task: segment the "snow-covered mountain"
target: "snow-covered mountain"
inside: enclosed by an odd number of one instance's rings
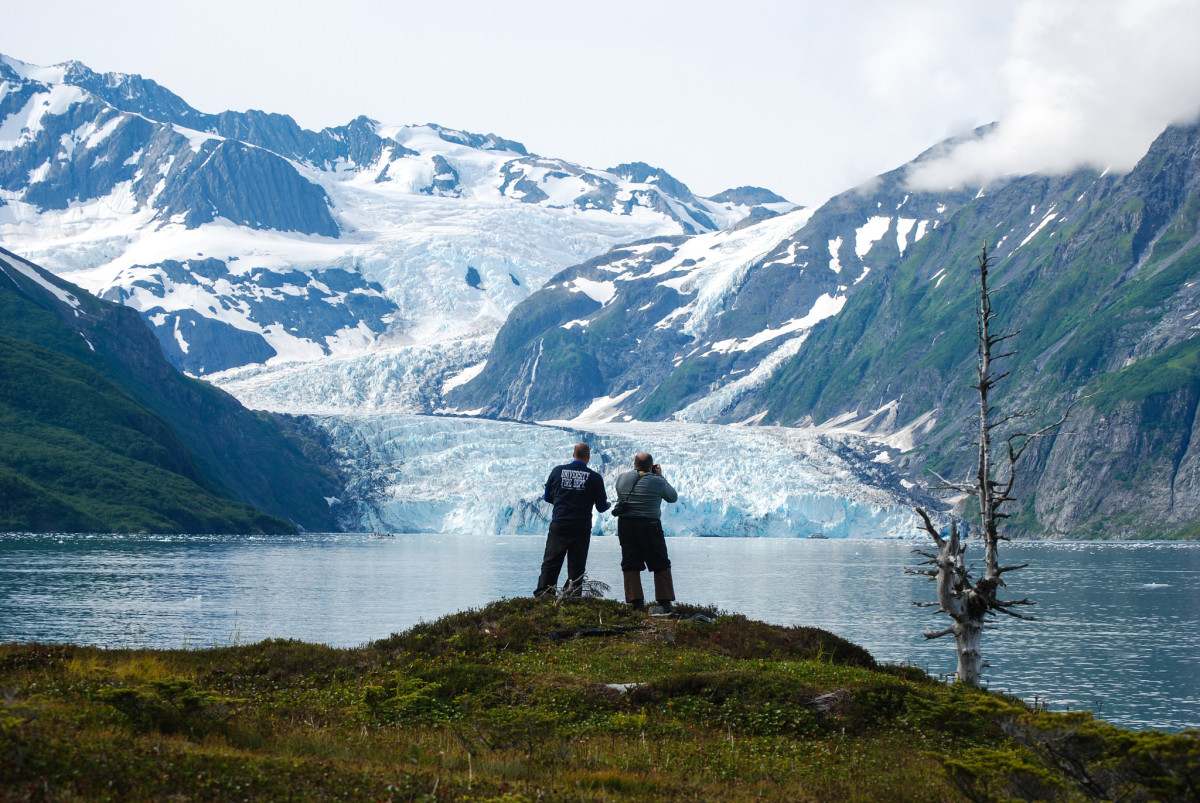
[[[541,527],[535,490],[565,441],[586,436],[614,466],[629,451],[648,447],[679,467],[694,492],[679,509],[678,531],[703,534],[907,533],[899,522],[913,499],[891,470],[957,472],[969,461],[973,261],[986,241],[1005,281],[1000,308],[1016,330],[1014,368],[1025,380],[1008,403],[1053,412],[1082,392],[1078,436],[1040,441],[1018,526],[1041,534],[1194,535],[1199,499],[1192,434],[1198,405],[1196,315],[1200,122],[1171,127],[1127,176],[1083,170],[1062,176],[1012,176],[983,188],[914,191],[906,165],[807,211],[759,188],[741,187],[704,199],[662,170],[636,163],[598,170],[530,153],[520,142],[429,126],[390,126],[362,118],[314,133],[286,117],[256,111],[203,114],[152,81],[125,75],[99,75],[76,63],[43,69],[0,56],[0,243],[80,286],[140,311],[174,365],[212,380],[252,407],[315,415],[338,450],[352,526],[523,531]],[[472,466],[448,497],[429,476],[457,459]],[[757,490],[712,477],[744,454]],[[717,428],[713,424],[802,425],[809,429]],[[402,417],[433,412],[513,421]],[[918,157],[914,164],[943,155],[951,140]]]
[[[447,408],[484,415],[523,419],[574,418],[582,422],[620,420],[745,421],[757,418],[765,409],[754,397],[776,371],[799,353],[812,327],[837,314],[856,291],[894,270],[918,243],[974,197],[975,191],[916,192],[906,186],[907,169],[944,151],[945,143],[904,166],[828,201],[816,210],[801,209],[775,216],[758,214],[731,229],[688,236],[656,237],[621,247],[561,272],[512,311],[483,367],[470,381],[447,392]]]
[[[462,342],[484,348],[511,309],[558,271],[634,239],[719,230],[750,215],[794,208],[781,198],[758,188],[742,188],[704,199],[662,170],[638,163],[597,170],[530,153],[518,142],[431,126],[386,125],[360,117],[341,127],[307,132],[286,116],[255,111],[204,114],[153,81],[137,76],[95,73],[76,61],[45,69],[0,56],[0,243],[101,296],[136,308],[152,326],[172,363],[196,375],[253,365],[277,365],[394,351],[408,364],[407,347]]]

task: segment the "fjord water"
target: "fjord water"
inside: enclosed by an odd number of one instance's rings
[[[544,539],[530,536],[402,535],[384,538],[341,534],[292,537],[63,535],[0,535],[0,642],[66,642],[114,647],[209,647],[279,637],[355,647],[444,614],[532,592]],[[1120,725],[1177,730],[1200,726],[1200,543],[1018,542],[1004,545],[1004,563],[1031,563],[1030,568],[1008,575],[1013,597],[1036,599],[1036,623],[1005,618],[984,636],[985,682],[1027,700],[1047,701],[1054,710],[1087,708]],[[879,661],[913,663],[935,674],[955,669],[951,640],[925,641],[924,628],[942,629],[948,621],[911,602],[933,600],[933,585],[902,572],[920,559],[911,553],[922,541],[704,538],[669,539],[679,600],[707,604],[773,623],[822,627],[866,647]],[[592,538],[588,576],[611,585],[610,597],[620,594],[619,546],[613,536]]]

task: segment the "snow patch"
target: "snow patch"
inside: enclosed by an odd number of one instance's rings
[[[902,257],[908,246],[908,236],[918,221],[912,218],[904,218],[902,217],[897,219],[897,233],[896,237],[897,247]]]
[[[828,249],[831,257],[829,267],[835,274],[840,274],[842,267],[840,262],[839,253],[843,241],[842,237],[839,236],[829,241],[828,245]]]
[[[817,323],[840,312],[847,301],[847,297],[843,295],[832,296],[826,292],[816,300],[806,316],[785,322],[778,328],[767,328],[745,339],[731,339],[713,343],[712,350],[722,353],[734,351],[749,351],[764,343],[782,336],[809,329]]]
[[[587,408],[569,422],[576,425],[610,422],[622,414],[620,404],[639,389],[634,388],[614,396],[596,397]]]
[[[1014,252],[1029,243],[1037,234],[1057,217],[1057,213],[1053,212],[1054,206],[1052,205],[1051,209],[1036,226],[1013,251]]]
[[[485,360],[465,368],[454,374],[443,382],[442,387],[443,394],[448,392],[467,383],[480,374],[487,365],[487,361]]]
[[[17,257],[11,259],[7,257],[0,257],[0,271],[7,273],[5,266],[14,271],[23,275],[50,293],[61,302],[66,304],[78,312],[81,308],[81,304],[77,297],[47,280],[29,263]]]
[[[855,252],[860,259],[864,258],[876,242],[880,240],[885,236],[891,225],[891,218],[887,216],[876,216],[870,218],[867,223],[857,229],[855,236]]]
[[[711,422],[732,408],[749,393],[763,386],[782,364],[797,354],[808,336],[806,332],[800,336],[787,340],[758,363],[751,372],[677,411],[671,416],[675,420],[689,422]],[[767,413],[763,412],[741,423],[758,423]]]
[[[578,293],[582,292],[602,305],[606,305],[615,297],[616,291],[615,283],[610,281],[602,282],[582,277],[578,277],[564,285],[569,291]]]

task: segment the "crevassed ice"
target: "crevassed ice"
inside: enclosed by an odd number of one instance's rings
[[[613,483],[638,451],[649,450],[681,495],[678,504],[664,506],[664,526],[671,535],[804,537],[816,531],[830,537],[895,537],[915,535],[911,498],[898,480],[869,485],[860,479],[881,449],[878,441],[844,432],[833,441],[827,432],[775,427],[727,427],[681,423],[568,425],[541,425],[447,417],[382,415],[378,416],[339,416],[320,419],[355,479],[350,493],[363,504],[356,524],[363,529],[397,532],[544,533],[551,507],[541,500],[545,478],[554,465],[569,462],[573,443],[586,438],[594,447],[590,465],[604,476],[611,500]],[[615,534],[615,518],[605,514],[594,517],[598,534]],[[875,476],[890,477],[887,467],[875,463]]]

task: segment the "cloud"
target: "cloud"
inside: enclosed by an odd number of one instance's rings
[[[1058,174],[1085,166],[1124,172],[1131,168],[1146,151],[1153,139],[1172,123],[1191,121],[1200,113],[1200,50],[1194,40],[1200,28],[1200,4],[1192,0],[1072,0],[1050,3],[1028,0],[1020,5],[1010,30],[1007,54],[996,68],[1004,87],[999,125],[987,136],[961,144],[946,157],[924,163],[908,175],[914,188],[934,189],[952,186],[981,186],[1000,177],[1035,173]]]

